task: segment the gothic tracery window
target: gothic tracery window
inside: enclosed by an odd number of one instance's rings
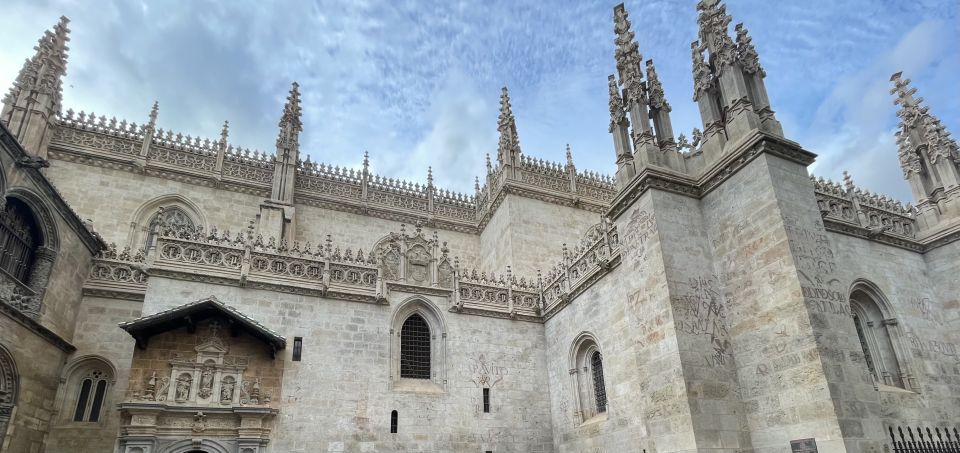
[[[177,228],[191,228],[195,226],[194,221],[189,217],[185,211],[177,207],[166,207],[153,217],[149,224],[146,237],[144,244],[144,249],[147,254],[156,245],[156,241],[159,231],[160,225],[165,225]]]
[[[400,364],[400,378],[425,379],[431,379],[431,338],[429,325],[419,314],[414,313],[404,321],[401,331]]]
[[[40,244],[39,228],[30,210],[24,203],[12,198],[7,198],[5,207],[0,213],[0,269],[1,269],[24,284],[29,276],[37,248]]]
[[[93,369],[84,375],[81,381],[73,418],[74,422],[95,422],[99,421],[103,407],[108,383],[106,373],[97,369]]]

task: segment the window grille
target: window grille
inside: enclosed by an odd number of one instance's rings
[[[302,357],[302,337],[295,337],[293,345],[293,354],[292,361],[301,361]]]
[[[391,411],[390,432],[394,434],[398,432],[398,412],[395,410]]]
[[[590,360],[592,372],[595,400],[597,413],[602,413],[606,412],[607,401],[604,382],[601,353],[598,351],[593,353]]]
[[[488,388],[483,388],[483,412],[485,413],[489,413],[490,411],[490,389]]]
[[[431,338],[428,323],[418,314],[412,314],[404,323],[401,329],[400,378],[431,379]]]
[[[36,248],[39,244],[38,227],[28,207],[16,199],[7,199],[5,208],[0,213],[0,268],[21,282],[26,284]]]
[[[870,372],[874,379],[878,378],[876,370],[874,366],[870,351],[868,347],[863,328],[862,321],[858,315],[854,314],[853,318],[860,344],[863,352],[865,361]]]

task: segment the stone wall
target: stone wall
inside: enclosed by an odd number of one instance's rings
[[[447,380],[437,388],[430,386],[400,386],[391,379],[391,332],[395,308],[413,295],[395,292],[388,295],[389,305],[375,305],[152,277],[144,305],[146,314],[212,295],[286,337],[289,345],[296,336],[303,337],[303,361],[292,362],[290,346],[278,356],[284,367],[282,392],[275,400],[280,411],[269,451],[298,452],[327,451],[499,451],[548,452],[552,450],[547,378],[543,374],[546,344],[542,324],[449,313],[450,302],[446,297],[430,296],[419,298],[435,306],[445,326],[445,364],[440,374]],[[491,388],[491,413],[483,413],[481,382]],[[390,413],[397,409],[399,416],[399,433],[390,435]]]
[[[131,360],[134,349],[134,340],[117,325],[139,317],[142,302],[137,301],[84,296],[77,318],[74,343],[78,350],[65,359],[68,364],[75,364],[96,356],[114,365],[117,372],[104,405],[102,421],[96,424],[73,422],[71,416],[76,401],[67,400],[64,387],[60,389],[58,403],[59,414],[52,424],[46,452],[96,453],[111,451],[115,444],[120,425],[120,413],[113,408],[123,399],[126,392]]]
[[[504,271],[507,265],[511,266],[515,275],[535,277],[537,270],[545,271],[562,257],[562,244],[574,245],[588,228],[600,222],[600,215],[576,208],[561,206],[515,195],[507,195],[480,235],[481,264],[482,269],[499,273]]]
[[[17,368],[19,384],[18,394],[6,435],[0,448],[5,452],[39,453],[43,451],[54,414],[59,375],[65,355],[63,351],[25,327],[6,316],[0,315],[0,344],[9,351]]]

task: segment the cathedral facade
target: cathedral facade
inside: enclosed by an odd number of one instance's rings
[[[577,170],[569,151],[565,163],[547,162],[522,152],[507,88],[501,94],[498,151],[470,194],[452,192],[427,181],[413,183],[373,174],[366,156],[361,168],[337,168],[301,157],[300,89],[294,82],[280,116],[276,149],[268,154],[231,143],[228,124],[211,140],[164,129],[158,104],[140,124],[61,107],[61,88],[67,68],[67,18],[44,35],[7,95],[0,116],[0,246],[0,453],[516,452],[882,452],[919,438],[956,443],[960,414],[960,149],[901,73],[891,77],[901,167],[915,199],[908,205],[858,188],[849,176],[840,184],[811,176],[807,169],[817,156],[784,135],[764,86],[765,73],[749,34],[714,0],[699,1],[699,34],[691,45],[692,73],[703,126],[687,137],[672,130],[670,108],[652,60],[643,60],[623,4],[613,8],[616,74],[608,77],[613,177]]]

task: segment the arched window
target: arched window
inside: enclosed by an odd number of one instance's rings
[[[106,395],[107,385],[107,377],[105,372],[99,369],[90,369],[81,379],[79,393],[76,402],[73,421],[78,422],[96,422],[100,420],[100,417]]]
[[[172,207],[161,207],[159,211],[150,221],[143,246],[145,253],[149,253],[156,244],[157,236],[159,232],[160,225],[164,225],[176,228],[191,228],[195,226],[194,222],[183,209],[174,206]]]
[[[571,384],[574,391],[576,411],[582,423],[607,412],[608,407],[603,364],[603,356],[593,336],[583,332],[574,343],[571,352],[571,366],[570,370]]]
[[[61,414],[59,417],[61,422],[66,423],[74,422],[79,423],[99,422],[104,419],[109,409],[109,398],[115,382],[116,370],[110,362],[100,356],[85,356],[71,363],[65,367],[61,380],[62,384],[57,395],[57,405]]]
[[[13,198],[7,198],[5,207],[0,213],[0,269],[26,285],[37,248],[41,243],[39,227],[30,209],[20,200]]]
[[[398,413],[395,409],[391,412],[390,429],[390,433],[397,433],[398,431]]]
[[[897,321],[883,296],[876,287],[867,282],[858,282],[852,289],[850,297],[850,308],[856,338],[864,357],[864,365],[876,384],[904,388],[915,388],[915,383],[911,382],[911,374],[900,345]]]
[[[419,314],[415,313],[408,317],[401,328],[400,373],[401,378],[424,379],[431,379],[431,338],[429,325]]]
[[[16,365],[12,356],[4,346],[0,344],[0,449],[4,444],[4,440],[10,418],[18,399],[19,376]]]

